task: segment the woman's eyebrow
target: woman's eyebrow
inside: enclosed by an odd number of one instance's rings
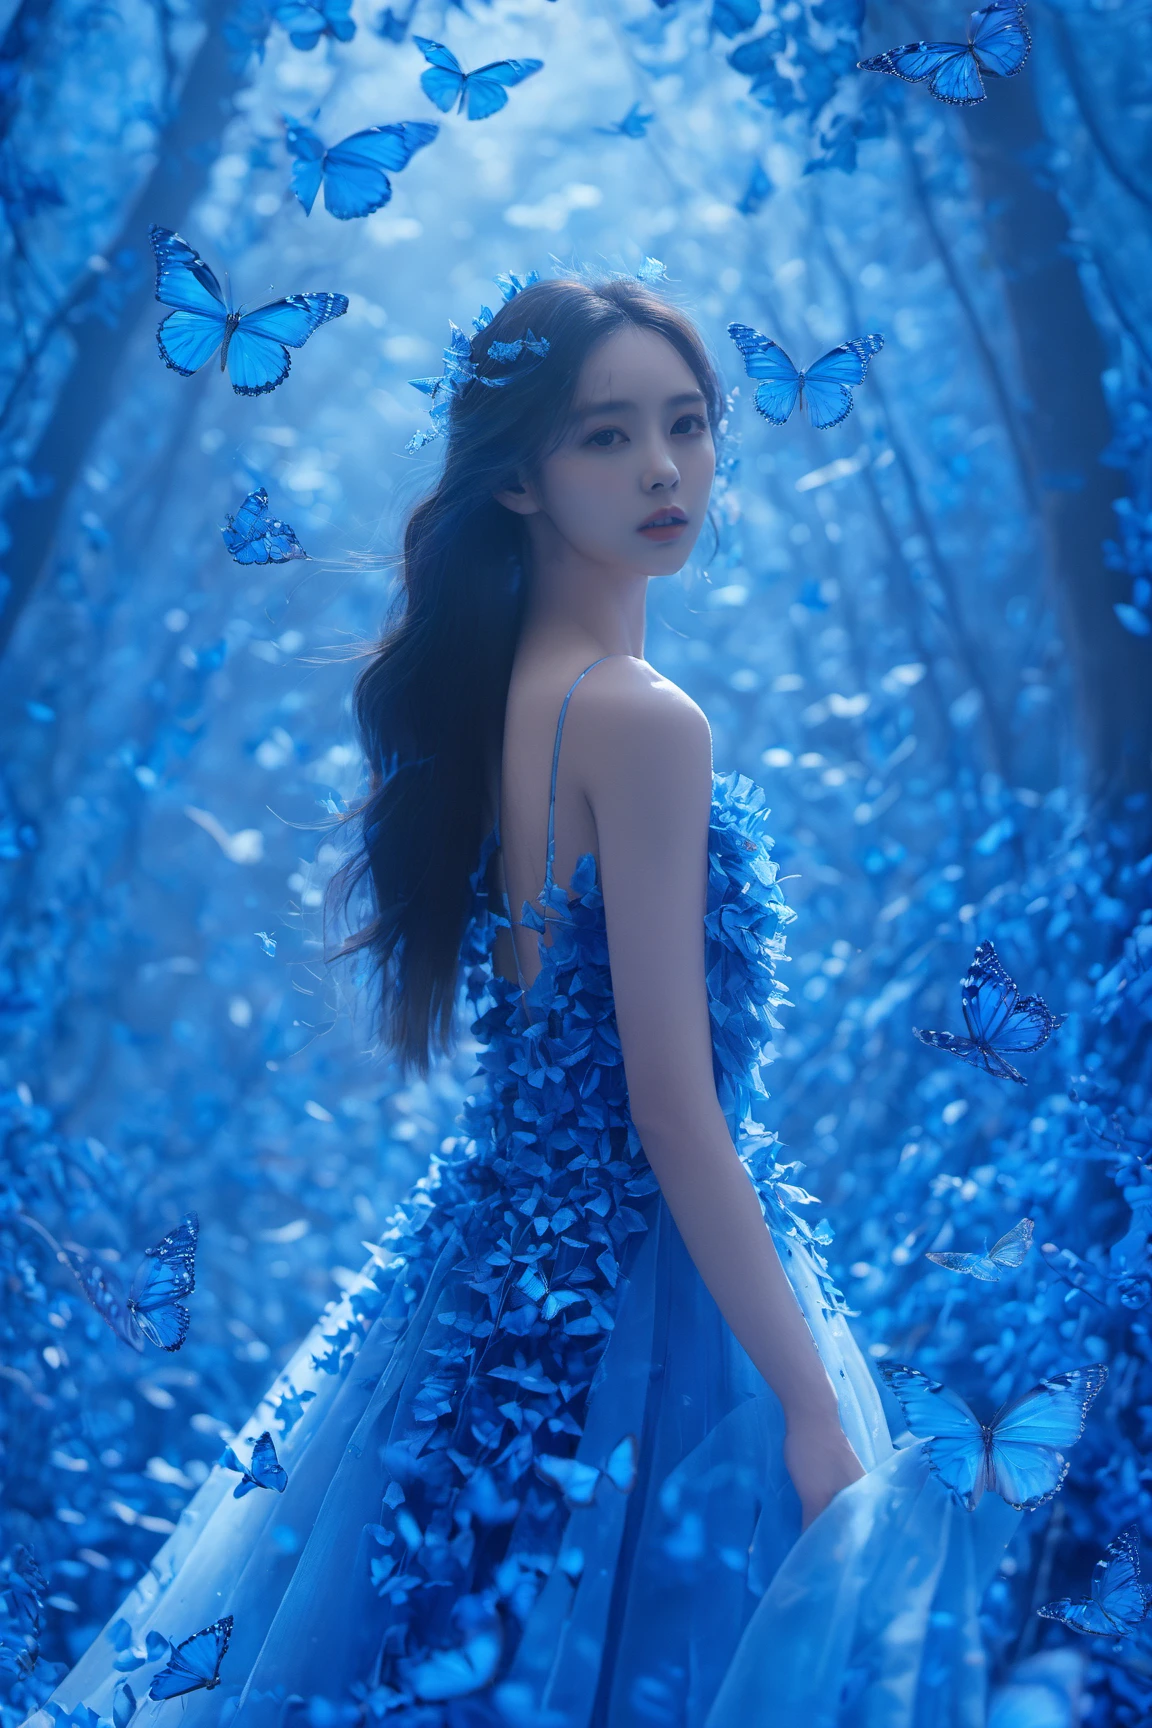
[[[606,400],[582,407],[578,407],[573,410],[574,419],[582,419],[599,414],[637,409],[637,403],[627,400]],[[703,393],[698,390],[676,394],[666,400],[665,407],[670,408],[704,401]]]

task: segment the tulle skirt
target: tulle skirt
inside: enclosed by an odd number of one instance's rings
[[[775,1228],[774,1240],[839,1397],[842,1426],[868,1473],[839,1494],[802,1535],[800,1503],[783,1464],[784,1412],[728,1329],[696,1270],[660,1197],[621,1288],[615,1325],[591,1392],[577,1457],[600,1463],[627,1433],[638,1439],[638,1476],[627,1494],[602,1479],[592,1505],[571,1510],[562,1552],[527,1570],[523,1629],[495,1684],[399,1720],[466,1727],[504,1723],[520,1728],[988,1728],[988,1692],[979,1603],[1021,1515],[990,1494],[972,1514],[958,1507],[929,1468],[922,1442],[893,1449],[876,1384],[843,1316],[823,1310],[815,1267],[803,1247]],[[235,1498],[236,1474],[215,1468],[128,1598],[52,1695],[65,1712],[82,1702],[109,1719],[118,1682],[133,1687],[138,1728],[179,1719],[183,1728],[275,1728],[349,1720],[336,1709],[352,1681],[372,1677],[388,1611],[371,1586],[372,1536],[387,1480],[380,1455],[435,1361],[437,1309],[458,1259],[449,1240],[416,1309],[398,1328],[394,1301],[383,1309],[338,1377],[311,1363],[338,1313],[328,1312],[245,1427],[237,1449],[271,1427],[289,1479],[283,1494],[259,1490]],[[215,1689],[189,1692],[178,1705],[146,1698],[155,1662],[127,1669],[153,1628],[175,1643],[230,1613],[234,1628]],[[315,1393],[285,1436],[276,1429],[274,1396],[287,1384]],[[30,1717],[28,1728],[48,1728],[57,1713],[47,1708]]]

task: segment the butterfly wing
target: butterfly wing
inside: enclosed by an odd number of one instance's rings
[[[262,488],[251,493],[221,531],[227,548],[236,563],[252,565],[284,562],[308,557],[291,526],[275,518],[269,510],[267,492]]]
[[[323,142],[315,132],[303,122],[285,117],[286,141],[287,147],[294,159],[291,171],[292,189],[305,210],[309,215],[322,182],[325,152]]]
[[[1000,76],[1012,76],[1019,72],[1028,57],[1031,44],[1030,36],[1024,21],[1023,7],[1014,0],[994,0],[993,4],[988,5],[973,13],[969,25],[969,42],[982,71]]]
[[[242,563],[260,562],[259,547],[268,510],[268,494],[262,487],[250,493],[236,512],[228,517],[227,525],[221,530],[228,551],[235,560]]]
[[[810,422],[816,429],[827,429],[842,422],[853,409],[852,387],[864,381],[871,357],[883,347],[883,336],[869,335],[861,339],[839,345],[816,361],[802,376],[802,386]]]
[[[1029,1218],[1024,1218],[996,1241],[989,1251],[988,1259],[996,1265],[1015,1269],[1022,1264],[1032,1244],[1034,1221]]]
[[[508,101],[508,90],[542,69],[544,62],[536,59],[500,61],[486,64],[465,76],[461,104],[468,120],[474,121],[486,118],[502,109]]]
[[[103,1269],[96,1260],[83,1252],[65,1247],[62,1251],[88,1299],[101,1317],[119,1338],[141,1354],[144,1347],[141,1334],[118,1282]]]
[[[945,56],[929,75],[928,83],[931,93],[939,99],[954,105],[970,105],[984,100],[986,94],[975,55],[966,47],[963,51]]]
[[[148,231],[157,267],[155,298],[160,302],[180,310],[197,313],[218,319],[222,324],[227,312],[224,294],[212,270],[187,242],[176,232],[153,223]]]
[[[180,1348],[186,1337],[191,1317],[181,1300],[195,1289],[195,1253],[198,1236],[197,1214],[190,1213],[156,1245],[147,1249],[145,1258],[134,1279],[127,1306],[145,1338],[156,1346],[170,1352]]]
[[[218,1683],[218,1670],[229,1643],[234,1617],[229,1615],[196,1633],[176,1647],[167,1665],[153,1677],[148,1696],[159,1701],[202,1688],[211,1689]]]
[[[1063,1024],[1063,1016],[1054,1016],[1040,996],[1019,997],[1009,1020],[996,1037],[996,1044],[999,1051],[1007,1050],[1016,1053],[1027,1053],[1043,1047],[1053,1031]]]
[[[445,113],[450,112],[458,100],[462,103],[465,86],[464,73],[455,55],[445,46],[425,37],[414,35],[412,39],[429,63],[429,68],[422,74],[420,82],[427,96]]]
[[[1094,1570],[1090,1600],[1061,1599],[1037,1609],[1041,1616],[1059,1621],[1072,1630],[1082,1633],[1114,1637],[1126,1635],[1152,1612],[1152,1593],[1141,1583],[1135,1527],[1129,1527],[1110,1542]]]
[[[388,174],[403,169],[417,150],[429,144],[438,134],[439,127],[433,123],[409,122],[369,128],[350,136],[327,152],[323,164],[325,206],[329,213],[342,221],[362,217],[384,206],[393,196]]]
[[[907,1366],[881,1361],[878,1369],[900,1404],[911,1433],[928,1441],[926,1449],[931,1468],[962,1504],[971,1510],[981,1497],[984,1488],[986,1446],[983,1427],[963,1398],[948,1387]]]
[[[175,311],[163,320],[157,331],[157,344],[160,355],[168,367],[183,376],[190,376],[201,368],[218,349],[225,332],[225,318],[186,311]]]
[[[1083,1433],[1087,1411],[1107,1377],[1107,1369],[1099,1363],[1048,1378],[999,1413],[990,1425],[989,1465],[991,1485],[1009,1504],[1019,1509],[1031,1510],[1056,1494],[1071,1464],[1066,1455]]]
[[[269,1431],[264,1431],[254,1443],[250,1471],[253,1478],[259,1486],[278,1492],[283,1492],[287,1485],[287,1473],[278,1460],[273,1440]]]
[[[348,305],[347,297],[341,294],[320,293],[289,296],[243,315],[231,338],[228,350],[228,371],[235,392],[244,396],[265,393],[277,387],[288,375],[291,365],[288,347],[301,347],[319,325],[344,314]]]
[[[982,1281],[992,1282],[999,1281],[1000,1273],[989,1257],[973,1253],[926,1251],[925,1258],[948,1269],[973,1276]]]
[[[601,1473],[597,1468],[574,1459],[544,1454],[536,1457],[534,1461],[535,1467],[542,1479],[561,1490],[567,1503],[573,1507],[586,1507],[592,1504]]]
[[[628,1494],[634,1488],[637,1476],[639,1450],[636,1435],[628,1434],[613,1448],[606,1462],[604,1475],[621,1493]]]
[[[1003,966],[992,942],[986,941],[977,945],[972,962],[962,982],[962,1007],[971,1036],[979,1042],[987,1044],[998,1040],[998,1035],[1011,1017],[1017,1003],[1017,987]]]
[[[755,404],[759,412],[774,425],[784,425],[799,400],[801,376],[780,345],[748,326],[736,323],[728,325],[728,332],[742,355],[748,376],[763,381],[755,393]]]
[[[497,1673],[504,1639],[499,1621],[493,1620],[470,1631],[462,1644],[452,1649],[435,1651],[422,1660],[405,1663],[403,1669],[405,1682],[417,1699],[425,1703],[442,1703],[467,1696],[489,1685]]]
[[[1095,1566],[1091,1594],[1109,1618],[1125,1632],[1130,1631],[1152,1612],[1152,1593],[1141,1581],[1136,1526],[1130,1526],[1109,1543],[1104,1556]]]
[[[983,100],[984,93],[975,57],[968,43],[934,43],[921,41],[906,44],[857,63],[860,69],[889,73],[909,82],[928,81],[931,92],[942,100],[960,105]]]

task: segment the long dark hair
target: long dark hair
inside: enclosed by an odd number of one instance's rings
[[[463,936],[472,905],[470,885],[485,833],[486,779],[501,757],[506,699],[529,579],[525,520],[496,502],[493,492],[534,473],[560,442],[584,361],[598,342],[629,324],[659,333],[677,350],[700,383],[715,436],[723,411],[723,395],[712,360],[689,317],[633,277],[597,279],[566,278],[541,281],[518,292],[470,342],[478,377],[512,377],[504,388],[468,382],[451,401],[444,467],[435,489],[411,511],[404,534],[401,581],[381,639],[355,681],[352,710],[371,776],[366,797],[348,816],[356,824],[358,847],[333,876],[326,897],[327,912],[345,914],[359,885],[369,888],[370,917],[332,957],[366,951],[380,986],[380,1031],[405,1067],[427,1075],[433,1048],[451,1048]],[[492,342],[512,343],[529,331],[548,342],[546,358],[522,371],[488,355]]]

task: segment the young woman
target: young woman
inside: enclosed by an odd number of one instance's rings
[[[182,1693],[184,1728],[385,1722],[395,1728],[756,1727],[983,1728],[985,1701],[979,1598],[1018,1516],[989,1494],[975,1515],[957,1510],[916,1445],[894,1452],[876,1388],[800,1209],[807,1197],[775,1161],[762,1076],[783,991],[774,974],[790,914],[775,879],[763,795],[746,777],[712,773],[710,727],[698,706],[643,658],[647,584],[683,568],[707,514],[723,396],[700,337],[684,315],[635,280],[543,281],[516,293],[478,336],[450,400],[444,474],[407,525],[399,611],[357,685],[357,715],[372,775],[359,855],[335,888],[368,887],[373,916],[352,942],[376,958],[388,1041],[417,1070],[450,1041],[462,987],[482,1053],[460,1128],[390,1229],[362,1289],[316,1329],[234,1445],[240,1463],[267,1429],[288,1477],[234,1498],[235,1472],[214,1471],[117,1619],[55,1694],[110,1715],[122,1652],[154,1630],[186,1647],[210,1680]],[[148,1698],[135,1721],[174,1707]]]

